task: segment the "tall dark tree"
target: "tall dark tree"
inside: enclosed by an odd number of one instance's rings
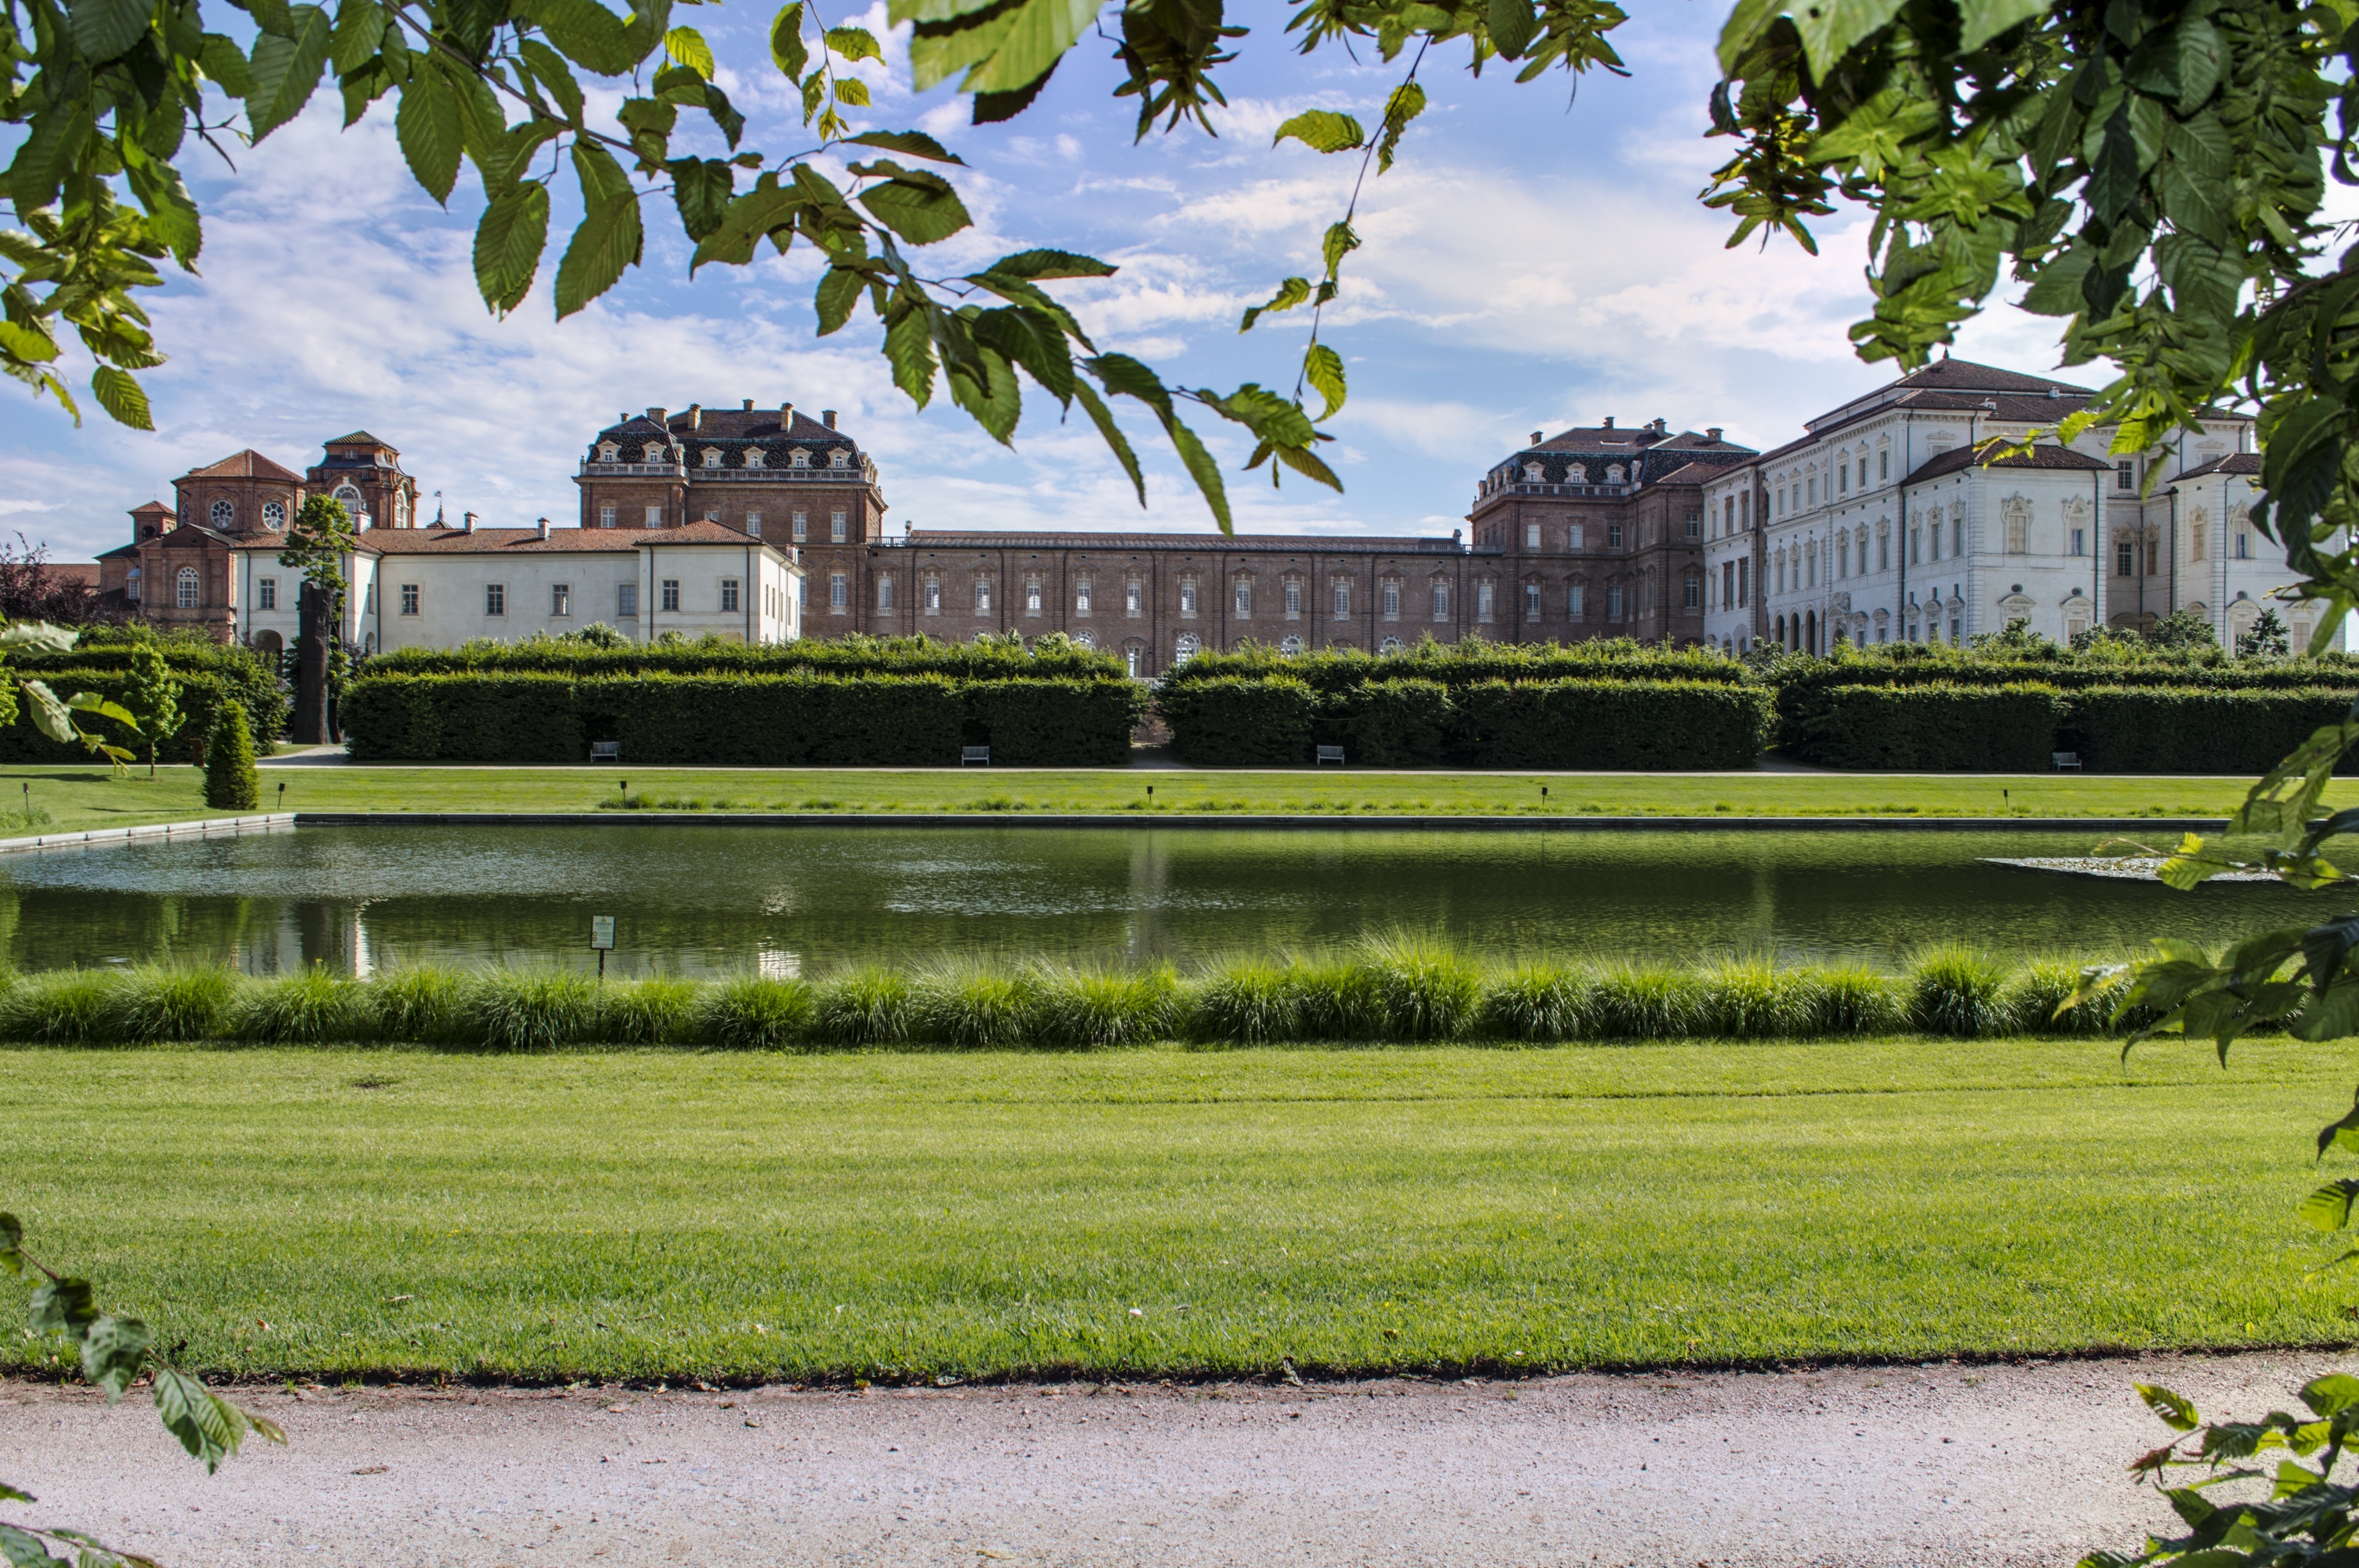
[[[357,541],[353,521],[342,503],[330,497],[315,495],[304,501],[277,559],[281,566],[300,571],[296,700],[289,733],[298,743],[324,744],[332,739],[329,709],[332,650],[338,634],[348,583],[342,574],[344,560]]]

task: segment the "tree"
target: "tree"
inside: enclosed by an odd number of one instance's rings
[[[136,731],[147,744],[151,780],[156,775],[158,746],[179,730],[184,720],[177,704],[181,687],[173,677],[161,652],[151,640],[144,639],[134,646],[124,692],[124,705],[134,718]]]
[[[2212,624],[2203,615],[2181,609],[2158,618],[2146,634],[2147,642],[2153,646],[2176,651],[2217,648],[2218,640]]]
[[[253,1433],[283,1445],[287,1435],[273,1421],[216,1395],[200,1380],[174,1368],[155,1346],[153,1333],[143,1320],[100,1311],[89,1280],[58,1274],[24,1249],[22,1225],[14,1214],[0,1212],[0,1269],[14,1278],[30,1273],[39,1280],[27,1303],[27,1339],[48,1338],[70,1354],[88,1381],[103,1390],[110,1405],[120,1401],[143,1375],[149,1380],[151,1400],[164,1427],[211,1473]],[[11,1564],[78,1564],[80,1568],[157,1568],[151,1560],[109,1548],[80,1531],[0,1523],[0,1552]],[[36,1501],[31,1495],[0,1482],[0,1503]],[[51,1556],[50,1541],[71,1557]]]
[[[47,545],[32,545],[19,530],[15,546],[0,544],[0,617],[71,625],[120,622],[125,615],[103,605],[95,583],[49,563]]]
[[[342,573],[343,561],[356,546],[355,522],[341,503],[329,496],[314,495],[306,498],[288,531],[286,548],[277,557],[280,566],[299,571],[296,700],[290,735],[299,743],[321,744],[332,739],[329,713],[332,679],[332,646],[337,638],[349,586]]]
[[[216,810],[252,811],[260,807],[260,787],[247,718],[242,704],[225,701],[217,711],[214,725],[208,739],[204,766],[206,776],[206,804]]]
[[[2283,658],[2289,655],[2291,634],[2272,607],[2265,606],[2249,629],[2237,638],[2236,652],[2239,658]]]

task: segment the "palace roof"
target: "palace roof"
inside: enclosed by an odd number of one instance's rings
[[[182,479],[229,478],[266,479],[294,484],[302,483],[301,476],[249,448],[211,464],[190,470]]]
[[[2217,473],[2256,477],[2262,472],[2262,457],[2256,453],[2234,453],[2212,460],[2173,477],[2173,483]]]
[[[1908,475],[1905,482],[1913,483],[1973,468],[2095,471],[2111,471],[2112,465],[2104,460],[2067,448],[2044,444],[2021,451],[1985,460],[1973,447],[1959,447],[1935,456]]]
[[[358,550],[386,556],[471,556],[534,553],[576,554],[597,553],[629,554],[645,546],[722,546],[777,549],[776,546],[713,522],[696,522],[679,528],[551,528],[544,538],[537,527],[369,529],[356,535]],[[239,548],[283,548],[276,542],[238,541]]]
[[[1069,531],[1024,533],[982,531],[910,529],[907,535],[907,547],[959,550],[1014,549],[1112,553],[1131,550],[1201,549],[1206,553],[1379,554],[1460,553],[1462,546],[1458,539],[1427,536],[1222,535],[1218,535]]]

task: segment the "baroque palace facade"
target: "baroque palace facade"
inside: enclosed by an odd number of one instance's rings
[[[251,450],[180,476],[174,503],[136,508],[130,543],[101,557],[101,585],[151,620],[275,648],[295,638],[297,585],[275,557],[305,494],[334,494],[361,522],[343,635],[362,653],[610,624],[640,640],[674,631],[760,642],[849,634],[1063,633],[1117,654],[1143,678],[1208,648],[1389,649],[1424,637],[1530,643],[1620,636],[1737,653],[1762,640],[1822,652],[1835,641],[1961,640],[2020,618],[2060,640],[2094,624],[2142,626],[2179,608],[2204,613],[2231,644],[2288,574],[2243,518],[2258,476],[2247,419],[2221,414],[2173,446],[2126,463],[2105,453],[2105,430],[1983,467],[1977,444],[2051,425],[2088,398],[2086,388],[1947,359],[1810,421],[1803,438],[1766,453],[1656,421],[1542,432],[1479,478],[1465,527],[1443,537],[904,529],[892,535],[877,467],[834,415],[776,407],[647,409],[596,432],[578,467],[573,526],[490,527],[419,519],[416,486],[393,448],[364,431],[332,440],[302,475]]]

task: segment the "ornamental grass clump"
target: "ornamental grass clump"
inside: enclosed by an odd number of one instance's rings
[[[110,1023],[113,1035],[125,1043],[195,1042],[223,1035],[239,1000],[240,979],[224,968],[144,966],[121,975],[115,985]]]
[[[23,977],[0,998],[0,1034],[11,1040],[48,1044],[106,1044],[117,1039],[111,1025],[124,975],[121,971],[67,969],[39,972]]]
[[[1810,1035],[1819,1021],[1818,976],[1810,969],[1779,968],[1762,958],[1730,961],[1697,977],[1695,1025],[1701,1033],[1731,1039],[1783,1039]]]
[[[2082,966],[2068,961],[2047,959],[2029,962],[2008,978],[1999,992],[1998,1005],[2015,1032],[2034,1034],[2101,1035],[2110,1033],[2119,981],[2093,998],[2066,1009],[2063,1005],[2079,987]]]
[[[1916,957],[1908,974],[1908,1025],[1924,1033],[1965,1038],[2006,1033],[2013,1022],[2000,998],[2006,976],[1989,956],[1957,945],[1932,948]]]
[[[865,967],[833,975],[818,988],[810,1035],[817,1044],[838,1046],[864,1046],[897,1044],[908,1040],[912,1018],[912,987],[902,974],[875,967]]]
[[[1302,1037],[1302,997],[1294,968],[1260,959],[1241,959],[1225,963],[1195,989],[1190,1016],[1191,1037],[1202,1042],[1254,1045],[1293,1041]]]
[[[234,1037],[248,1043],[268,1044],[317,1044],[366,1038],[375,1033],[375,1012],[366,989],[351,979],[316,965],[303,972],[248,984],[230,1026]]]
[[[406,967],[381,972],[368,985],[369,999],[375,1010],[378,1034],[386,1041],[436,1044],[471,1043],[472,1031],[461,1022],[470,990],[462,976],[446,969]]]
[[[1888,1034],[1902,1031],[1907,1025],[1908,1011],[1907,982],[1858,965],[1839,965],[1816,970],[1812,1004],[1813,1021],[1806,1033],[1818,1038]]]
[[[1169,1037],[1178,1020],[1180,993],[1175,975],[1168,967],[1135,971],[1065,968],[1037,972],[1027,1034],[1032,1044],[1071,1049],[1090,1049],[1137,1045]]]
[[[1705,988],[1699,977],[1683,971],[1626,964],[1605,968],[1595,977],[1593,992],[1596,1039],[1679,1039],[1703,1033]]]
[[[923,973],[914,984],[912,1000],[912,1034],[917,1040],[964,1048],[984,1049],[1011,1047],[1029,1043],[1030,1014],[1038,1000],[1038,989],[1029,974],[1003,972],[979,968],[944,968]]]
[[[1430,1042],[1455,1038],[1472,1023],[1481,1000],[1481,978],[1475,967],[1459,951],[1430,938],[1388,935],[1369,940],[1359,962],[1381,1014],[1383,1037],[1395,1042]]]
[[[1365,1043],[1382,1038],[1386,1019],[1386,1000],[1373,968],[1356,959],[1330,959],[1316,961],[1296,960],[1289,968],[1290,981],[1298,1000],[1300,1040]]]
[[[1552,1043],[1583,1038],[1594,1033],[1593,988],[1586,972],[1550,962],[1526,962],[1490,984],[1482,999],[1476,1023],[1477,1032],[1489,1038],[1534,1043]]]
[[[811,988],[800,979],[740,974],[722,983],[704,995],[701,1030],[713,1045],[736,1050],[778,1050],[801,1042],[814,1013]]]
[[[504,1051],[534,1052],[593,1042],[600,1033],[599,987],[591,977],[574,971],[539,968],[495,968],[473,979],[458,1012],[466,1043]]]
[[[633,981],[609,982],[598,988],[598,1038],[607,1043],[643,1045],[690,1045],[702,1043],[701,1022],[703,987],[678,977],[655,977]]]

